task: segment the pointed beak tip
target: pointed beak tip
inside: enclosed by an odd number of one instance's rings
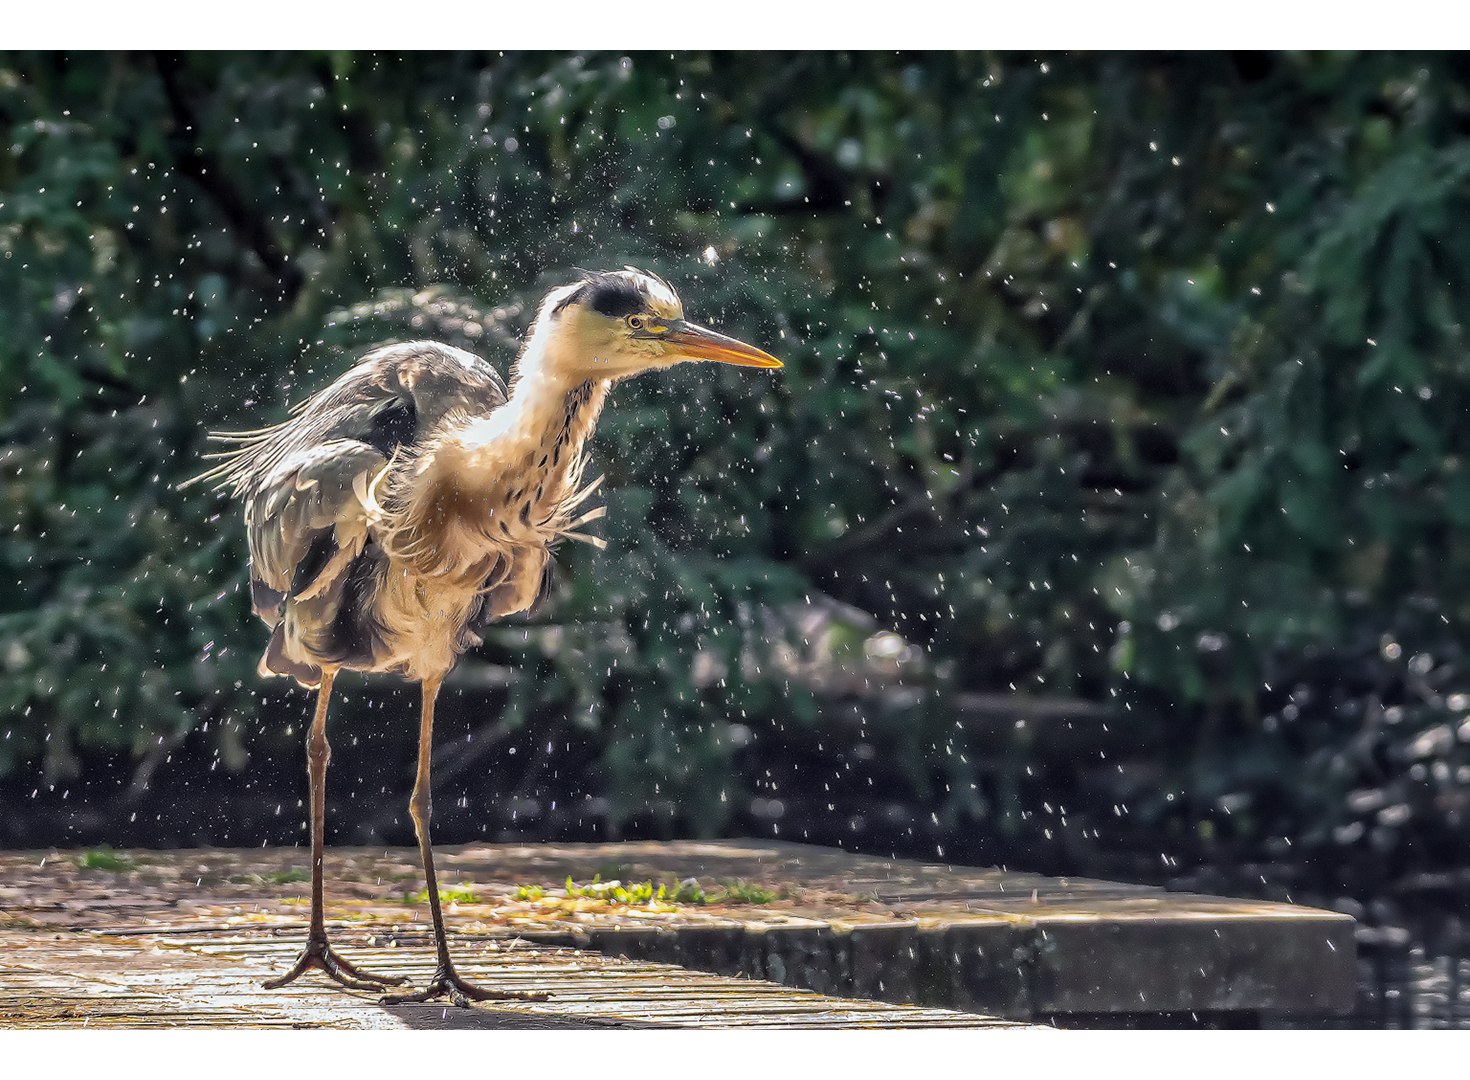
[[[683,358],[715,361],[732,365],[768,369],[778,369],[784,366],[782,362],[764,351],[709,329],[685,323],[666,339]]]

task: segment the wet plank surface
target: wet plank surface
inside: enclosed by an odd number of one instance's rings
[[[470,846],[437,850],[448,923],[458,934],[485,940],[482,960],[512,938],[603,955],[589,965],[623,957],[774,984],[848,998],[1020,1018],[1112,1013],[1247,1012],[1328,1013],[1350,1010],[1354,991],[1354,923],[1348,916],[1296,906],[1167,892],[1151,887],[856,856],[839,850],[765,841]],[[179,951],[207,957],[206,937],[233,936],[291,954],[305,930],[307,852],[303,849],[238,851],[0,853],[0,927],[27,938],[49,931],[105,949],[107,941],[194,942]],[[327,851],[327,916],[370,951],[412,948],[427,928],[422,875],[415,850],[333,848]],[[620,900],[614,891],[585,889],[597,874],[606,882],[667,884],[665,899]],[[706,903],[671,903],[666,899],[679,882],[698,884]]]
[[[150,935],[121,939],[85,931],[54,934],[0,930],[0,1027],[235,1027],[372,1029],[414,1028],[771,1028],[1012,1027],[1016,1024],[961,1012],[838,999],[763,982],[690,972],[678,967],[528,943],[457,937],[453,948],[461,972],[487,988],[549,994],[547,1001],[481,1003],[464,1010],[444,1002],[383,1006],[376,995],[337,989],[315,974],[271,992],[260,984],[290,967],[299,949],[298,939],[274,940],[266,932]],[[428,937],[396,947],[377,947],[350,929],[332,927],[338,943],[366,970],[423,983],[434,970],[434,952]]]

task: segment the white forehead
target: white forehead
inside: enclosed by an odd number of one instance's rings
[[[682,308],[680,300],[671,287],[661,281],[640,273],[636,275],[642,290],[648,296],[651,309],[658,315],[669,318],[682,317]]]

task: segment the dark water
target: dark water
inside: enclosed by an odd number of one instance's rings
[[[1295,1018],[1283,1026],[1306,1027],[1416,1029],[1470,1028],[1470,935],[1462,918],[1454,912],[1426,910],[1414,913],[1397,924],[1360,926],[1358,948],[1358,999],[1353,1015],[1324,1021]]]
[[[1198,867],[1179,875],[1150,882],[1176,890],[1298,904],[1348,914],[1357,921],[1357,992],[1354,1010],[1346,1016],[1264,1016],[1261,1021],[1267,1027],[1350,1029],[1407,1029],[1470,1028],[1470,873],[1459,871],[1360,880],[1349,890],[1327,884],[1318,867],[1280,863]]]

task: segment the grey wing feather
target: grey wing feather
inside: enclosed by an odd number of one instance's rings
[[[412,444],[426,421],[433,423],[452,410],[482,416],[504,404],[508,396],[504,380],[487,362],[471,353],[434,342],[413,342],[376,348],[326,388],[293,409],[294,416],[281,424],[253,431],[213,433],[212,439],[237,445],[218,456],[220,463],[181,486],[209,480],[234,489],[236,494],[248,494],[290,454],[345,438],[368,443],[390,458],[397,448]]]
[[[402,448],[411,449],[426,420],[432,422],[452,410],[481,416],[504,404],[508,395],[503,379],[486,361],[469,352],[433,342],[412,342],[375,348],[329,386],[294,408],[290,420],[256,431],[214,434],[216,440],[235,444],[213,468],[185,483],[213,481],[247,497],[246,519],[249,532],[256,613],[274,625],[285,597],[309,583],[292,581],[322,531],[333,525],[353,497],[358,478],[381,467]]]
[[[388,460],[375,448],[357,440],[340,439],[286,455],[260,482],[246,504],[247,529],[253,574],[274,592],[295,594],[310,587],[312,581],[295,581],[298,571],[316,539],[335,531],[335,543],[339,547],[361,533],[356,546],[359,550],[366,531],[365,515],[357,493]]]

